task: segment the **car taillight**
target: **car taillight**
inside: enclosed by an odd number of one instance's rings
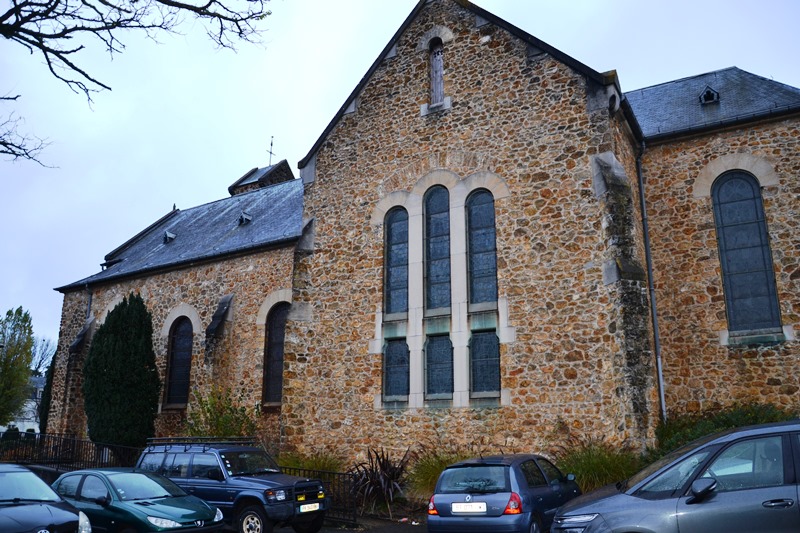
[[[434,502],[434,498],[435,497],[431,496],[428,506],[428,515],[438,515],[438,512],[435,506]]]
[[[503,513],[504,514],[522,514],[522,504],[520,496],[516,493],[512,492],[507,505]]]

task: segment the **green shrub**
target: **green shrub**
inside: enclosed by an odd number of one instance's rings
[[[641,456],[637,451],[627,448],[608,444],[603,439],[585,438],[580,438],[571,435],[566,444],[559,447],[556,458],[559,468],[565,473],[573,473],[576,477],[576,481],[584,493],[611,483],[626,479],[639,470],[641,466]]]
[[[331,453],[322,451],[318,451],[308,455],[290,452],[281,453],[279,457],[279,464],[284,467],[312,470],[328,472],[340,472],[344,467],[344,461],[339,457]]]
[[[243,396],[240,392],[238,399],[234,399],[231,390],[214,386],[207,396],[194,395],[194,401],[190,406],[186,426],[186,433],[190,436],[205,436],[222,437],[251,436],[256,434],[258,427],[258,419],[261,411],[257,404],[251,410],[242,405]]]
[[[474,456],[467,451],[430,444],[422,444],[413,453],[411,457],[411,465],[408,477],[408,486],[412,495],[427,500],[433,492],[439,476],[446,466]]]
[[[354,482],[353,489],[361,500],[362,508],[362,513],[366,506],[371,504],[373,513],[378,505],[385,505],[391,520],[392,518],[392,505],[398,497],[402,496],[407,474],[407,468],[410,456],[408,448],[400,460],[395,460],[383,449],[378,450],[369,449],[367,461],[355,465],[348,471],[354,475]]]
[[[648,459],[653,460],[664,455],[672,450],[703,436],[727,429],[763,423],[779,422],[796,418],[797,414],[770,404],[749,403],[737,405],[721,410],[710,411],[696,415],[685,415],[672,418],[660,423],[656,430],[656,436],[657,444],[655,449],[648,451]]]

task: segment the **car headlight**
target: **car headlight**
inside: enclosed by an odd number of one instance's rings
[[[222,511],[218,508],[217,507],[214,519],[214,522],[217,522],[223,520],[223,515]]]
[[[557,525],[557,531],[560,533],[582,533],[586,528],[598,515],[597,513],[591,514],[564,516],[557,516],[554,521]]]
[[[286,491],[282,489],[277,490],[269,490],[265,491],[266,498],[270,501],[286,501]]]
[[[181,526],[180,523],[173,520],[163,518],[148,516],[147,519],[150,523],[157,527],[166,528],[176,528]]]
[[[89,520],[87,516],[81,511],[79,511],[79,520],[78,533],[92,533],[92,528]]]

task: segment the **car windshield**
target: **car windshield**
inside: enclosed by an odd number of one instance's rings
[[[60,497],[43,481],[31,471],[17,471],[15,472],[6,472],[0,473],[0,504],[16,503],[21,501],[52,502],[61,501]]]
[[[186,496],[186,494],[183,490],[170,480],[158,475],[143,473],[117,473],[109,475],[109,479],[120,500],[124,501],[154,499],[158,498]]]
[[[448,468],[442,473],[437,488],[438,493],[481,493],[504,492],[509,491],[508,484],[507,467],[500,465],[471,465]]]
[[[268,473],[280,473],[280,468],[266,452],[257,451],[226,452],[219,455],[229,475],[256,475]]]
[[[671,452],[647,466],[643,469],[621,484],[619,487],[624,490],[637,484],[660,469],[676,460],[682,456],[688,454],[705,445],[710,441],[720,436],[720,434],[714,434],[698,439]]]

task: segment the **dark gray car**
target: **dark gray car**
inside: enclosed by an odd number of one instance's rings
[[[427,528],[430,533],[467,533],[474,532],[539,533],[548,529],[558,507],[581,493],[572,475],[563,475],[559,469],[548,460],[538,455],[512,454],[471,459],[448,466],[441,474],[429,503]]]
[[[558,510],[552,529],[553,533],[703,533],[711,531],[723,531],[727,533],[784,533],[800,531],[800,512],[796,466],[800,467],[800,422],[793,421],[740,428],[704,437],[669,454],[625,481],[599,489],[569,502]]]

